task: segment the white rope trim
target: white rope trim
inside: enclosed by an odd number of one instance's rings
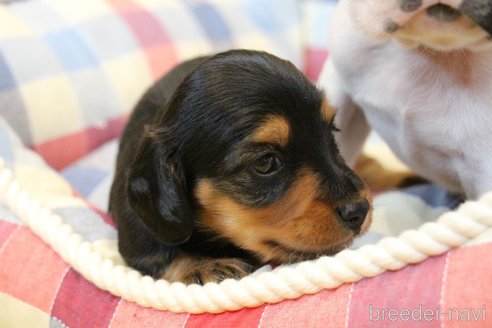
[[[397,270],[411,263],[419,263],[431,256],[442,254],[454,247],[459,246],[492,226],[492,192],[485,195],[478,201],[469,201],[460,206],[458,210],[445,213],[434,223],[426,223],[417,230],[409,230],[402,233],[398,238],[392,237],[385,238],[376,244],[365,245],[356,250],[345,250],[331,257],[325,256],[313,261],[303,262],[294,267],[281,266],[270,272],[264,272],[255,277],[248,276],[240,280],[225,280],[219,284],[211,283],[202,286],[194,285],[186,286],[181,283],[170,283],[164,280],[155,280],[127,267],[114,264],[111,260],[103,258],[97,251],[58,216],[22,189],[11,172],[0,158],[0,201],[27,224],[32,230],[55,250],[62,258],[87,279],[99,287],[125,299],[147,307],[176,312],[202,313],[206,312],[217,313],[249,307],[259,306],[265,303],[276,303],[286,299],[293,299],[305,294],[312,294],[324,289],[333,289],[345,283],[356,282],[365,277],[374,277],[388,270]]]

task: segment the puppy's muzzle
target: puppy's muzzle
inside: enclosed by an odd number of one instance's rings
[[[348,203],[341,206],[336,209],[336,213],[341,223],[357,234],[361,231],[361,227],[365,220],[370,209],[370,205],[367,199],[352,203]]]

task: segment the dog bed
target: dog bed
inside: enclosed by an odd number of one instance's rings
[[[344,324],[356,327],[359,319],[390,321],[396,317],[382,317],[382,309],[409,309],[416,317],[426,310],[433,311],[433,316],[427,315],[429,321],[447,320],[451,323],[466,321],[467,309],[485,324],[484,312],[490,302],[490,262],[484,261],[491,249],[492,195],[486,195],[480,202],[467,202],[454,212],[446,212],[448,206],[456,205],[456,200],[435,186],[422,186],[404,191],[394,191],[375,196],[375,221],[369,233],[354,245],[355,250],[343,251],[335,256],[274,269],[267,267],[240,281],[226,280],[220,284],[194,285],[188,286],[145,277],[125,266],[117,251],[114,223],[104,212],[108,193],[117,146],[116,141],[108,143],[83,160],[64,170],[61,175],[45,165],[38,155],[22,147],[18,139],[3,121],[0,128],[3,137],[0,176],[1,221],[0,228],[0,288],[4,314],[22,316],[28,312],[33,320],[46,320],[70,326],[126,326],[129,317],[138,316],[141,323],[156,320],[166,326],[179,322],[194,327],[213,320],[211,326],[224,322],[237,322],[237,326],[248,326],[254,322],[270,326],[266,320],[283,327],[287,316],[295,316],[291,326],[320,325],[329,322],[337,326]],[[416,225],[440,215],[438,223],[427,222],[415,230],[408,230],[410,224]],[[436,310],[440,308],[458,312],[447,317],[437,316]],[[398,238],[389,236],[404,229]],[[236,311],[218,315],[200,313],[221,313],[227,311]],[[446,251],[466,243],[466,247]]]
[[[290,59],[301,68],[306,57],[312,62],[327,55],[321,49],[321,36],[308,36],[307,41],[314,46],[306,50],[301,47],[301,31],[325,28],[311,23],[328,11],[327,1],[303,1],[302,13],[310,15],[310,25],[299,22],[299,2],[283,0],[262,1],[262,11],[257,11],[258,1],[153,1],[90,1],[81,3],[56,1],[22,1],[0,6],[0,63],[0,308],[0,327],[146,327],[263,326],[270,327],[383,326],[391,323],[397,326],[414,326],[416,321],[433,326],[461,326],[465,323],[484,327],[488,325],[486,312],[492,303],[491,264],[486,260],[492,249],[492,194],[478,201],[459,204],[459,200],[435,186],[425,185],[408,189],[381,193],[374,198],[375,220],[370,231],[349,249],[332,257],[276,268],[264,267],[248,278],[203,286],[188,286],[144,277],[125,266],[117,251],[114,224],[106,211],[117,141],[108,141],[119,134],[128,112],[144,88],[177,61],[208,51],[254,45]],[[373,141],[367,151],[386,159],[386,147]],[[190,27],[186,32],[178,28],[176,22],[184,19]],[[111,39],[99,37],[99,32],[111,27]],[[313,77],[319,72],[310,65],[307,70]],[[157,54],[170,54],[164,61]],[[216,26],[218,17],[223,24]]]

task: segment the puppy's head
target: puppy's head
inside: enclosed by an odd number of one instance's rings
[[[475,50],[492,49],[492,1],[463,0],[459,1],[409,0],[370,1],[348,0],[351,15],[358,27],[372,36],[379,37],[393,37],[405,45],[411,47],[423,46],[438,51],[451,51],[461,49]]]
[[[266,53],[249,51],[229,51],[215,56],[205,61],[183,81],[154,125],[149,127],[132,170],[129,186],[130,202],[142,212],[151,211],[154,215],[146,215],[147,225],[164,242],[175,244],[185,243],[191,233],[205,233],[213,238],[224,239],[239,247],[255,254],[264,261],[290,262],[312,258],[324,254],[331,254],[347,246],[355,236],[366,230],[370,222],[370,204],[363,183],[344,163],[335,144],[333,118],[335,113],[319,90],[314,86],[291,64]]]

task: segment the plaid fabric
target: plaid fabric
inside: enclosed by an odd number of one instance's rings
[[[0,221],[0,327],[167,327],[220,327],[226,324],[230,327],[382,327],[390,324],[394,327],[414,327],[416,321],[424,326],[463,327],[464,323],[476,327],[490,327],[491,322],[486,312],[492,304],[490,293],[490,262],[476,260],[487,258],[492,248],[489,244],[454,250],[446,255],[430,259],[419,265],[407,267],[397,272],[386,273],[375,278],[364,280],[356,284],[345,285],[335,290],[327,290],[311,296],[304,296],[296,300],[218,315],[208,314],[198,315],[178,314],[140,307],[101,291],[81,277],[64,263],[42,242],[27,229],[4,221]],[[383,317],[382,310],[395,309],[402,312],[407,308],[414,316],[415,320],[396,319],[387,312]],[[439,309],[451,313],[451,317],[422,314]],[[470,313],[469,322],[463,314],[467,309],[478,312],[478,319],[474,321]],[[460,311],[457,317],[454,311]]]
[[[256,308],[220,314],[204,314],[200,315],[178,314],[141,307],[100,290],[82,277],[64,262],[43,242],[24,226],[6,209],[0,206],[0,327],[220,327],[225,325],[236,327],[378,327],[390,325],[396,327],[414,327],[416,322],[423,326],[461,327],[465,324],[475,327],[491,327],[490,312],[492,304],[491,262],[485,260],[492,250],[492,236],[489,232],[472,241],[471,245],[428,260],[418,265],[410,265],[397,272],[390,272],[352,284],[272,305],[267,304]],[[66,180],[45,165],[37,155],[25,149],[5,123],[0,120],[0,156],[6,160],[23,186],[39,197],[105,256],[121,262],[116,250],[116,233],[110,218],[104,212],[106,201],[99,200],[97,208],[75,194],[94,199],[108,191],[116,149],[116,142],[111,142],[62,172]],[[432,219],[450,206],[456,205],[456,200],[434,187],[428,186],[399,192],[385,193],[377,196],[375,202],[379,212],[369,239],[358,243],[368,242],[410,227],[406,219],[416,226],[422,223],[422,218]],[[394,221],[398,212],[404,225]],[[66,179],[76,188],[74,193]]]
[[[327,47],[328,41],[328,33],[331,17],[338,1],[336,0],[303,0],[301,3],[301,17],[304,58],[303,68],[305,73],[311,80],[316,81],[320,73],[324,62],[328,55]]]
[[[301,65],[301,42],[296,0],[193,0],[165,0],[85,0],[29,0],[0,5],[0,116],[4,117],[19,135],[24,143],[35,149],[52,167],[61,168],[120,133],[128,113],[146,88],[156,79],[178,62],[196,56],[233,48],[252,48],[266,50]]]

